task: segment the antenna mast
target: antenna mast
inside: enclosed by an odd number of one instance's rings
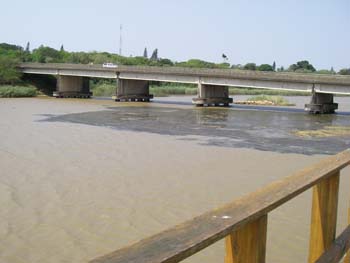
[[[121,57],[122,53],[122,24],[120,24],[120,34],[119,49],[119,54]]]

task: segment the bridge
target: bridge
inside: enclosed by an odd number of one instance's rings
[[[278,72],[266,72],[242,70],[224,69],[208,69],[190,68],[170,67],[130,66],[104,67],[101,65],[83,64],[49,63],[22,63],[18,67],[21,72],[25,74],[38,74],[53,75],[57,76],[57,90],[53,95],[57,97],[89,97],[92,95],[89,88],[89,78],[101,78],[116,79],[118,87],[116,97],[116,101],[149,101],[154,97],[149,92],[149,81],[168,82],[189,83],[198,85],[198,97],[191,101],[198,106],[208,105],[217,106],[227,106],[232,102],[232,98],[229,98],[229,87],[247,87],[252,88],[308,92],[312,92],[311,102],[305,105],[305,110],[315,113],[333,113],[339,107],[334,101],[334,94],[350,94],[350,76],[314,74],[309,74]]]

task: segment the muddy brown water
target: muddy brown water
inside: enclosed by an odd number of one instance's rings
[[[198,109],[191,106],[187,97],[166,98],[156,98],[154,103],[116,103],[110,100],[43,99],[0,99],[0,262],[8,263],[31,262],[84,262],[127,245],[231,201],[268,183],[285,176],[349,146],[349,137],[319,138],[297,138],[290,131],[330,126],[350,126],[350,109],[347,98],[340,98],[340,115],[312,116],[302,112],[303,97],[294,98],[298,105],[292,109],[276,108],[232,107],[228,109]],[[305,262],[307,258],[311,195],[310,190],[269,214],[267,262]],[[349,168],[342,172],[339,211],[339,232],[346,224],[346,214],[350,191]],[[184,262],[223,262],[224,245],[222,240]]]

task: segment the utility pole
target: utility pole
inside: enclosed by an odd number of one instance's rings
[[[121,57],[122,53],[122,24],[120,24],[120,33],[119,48],[119,54]]]

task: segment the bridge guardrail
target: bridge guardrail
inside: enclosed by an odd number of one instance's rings
[[[328,84],[350,86],[350,77],[341,75],[331,75],[310,73],[306,74],[305,73],[283,72],[268,72],[232,69],[213,69],[197,68],[175,67],[140,66],[130,66],[120,65],[116,68],[106,68],[101,65],[91,64],[79,64],[57,63],[22,63],[17,66],[21,69],[29,68],[44,69],[58,69],[89,70],[115,72],[143,73],[146,74],[165,74],[203,77],[226,78],[245,79],[288,82],[318,84]]]

